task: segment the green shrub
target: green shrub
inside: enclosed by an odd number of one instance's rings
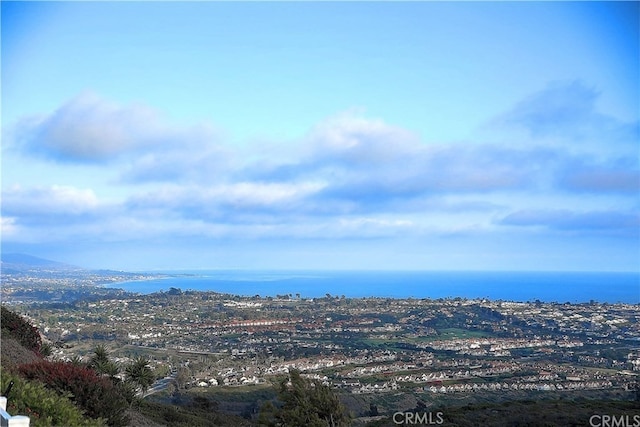
[[[311,427],[336,426],[351,426],[351,419],[346,407],[341,403],[336,393],[329,387],[316,380],[310,380],[301,376],[300,371],[296,370],[291,370],[288,377],[283,378],[280,382],[278,392],[278,399],[283,403],[279,408],[268,402],[262,408],[259,420],[260,424],[268,426],[290,425]]]
[[[25,415],[30,417],[30,427],[56,426],[81,427],[101,427],[106,425],[104,421],[87,418],[82,413],[68,398],[58,395],[55,391],[47,389],[44,385],[36,381],[29,381],[22,378],[5,370],[0,370],[0,389],[4,391],[12,380],[14,384],[8,397],[7,411],[12,415]]]

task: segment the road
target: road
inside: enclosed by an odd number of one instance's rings
[[[152,394],[165,390],[168,386],[168,384],[176,378],[177,374],[177,370],[173,370],[169,376],[163,378],[156,381],[142,396],[142,399]]]

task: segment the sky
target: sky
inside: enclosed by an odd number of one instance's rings
[[[640,3],[636,2],[2,2],[1,7],[2,251],[24,253],[91,268],[135,270],[180,269],[299,269],[640,271]]]

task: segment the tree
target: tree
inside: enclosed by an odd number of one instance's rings
[[[191,374],[189,368],[185,366],[180,366],[177,371],[177,373],[175,378],[176,388],[179,390],[185,388],[187,384],[190,379]],[[222,384],[221,381],[219,384],[223,385]]]
[[[145,357],[139,356],[131,363],[125,369],[126,380],[138,386],[143,393],[154,383],[155,376],[149,365],[149,361]]]
[[[47,357],[51,356],[52,352],[52,347],[50,343],[48,342],[43,342],[40,348],[40,353],[43,357]]]
[[[370,403],[369,417],[370,416],[377,416],[379,415],[379,411],[377,405]]]
[[[177,391],[177,387],[174,381],[167,383],[167,386],[166,390],[169,396],[173,396],[176,392]]]
[[[264,425],[273,426],[338,427],[351,425],[351,421],[346,409],[331,388],[316,380],[310,380],[302,377],[299,371],[292,370],[289,376],[280,382],[278,390],[278,398],[282,404],[279,408],[268,402],[264,406],[260,415],[259,422]]]
[[[96,371],[98,373],[113,378],[119,373],[119,368],[116,362],[109,359],[107,350],[104,345],[97,345],[94,350],[94,354],[91,358],[89,362],[89,367]]]
[[[108,354],[106,347],[104,345],[100,344],[101,345],[97,345],[94,349],[94,354],[91,358],[89,364],[91,366],[95,365],[109,361]]]

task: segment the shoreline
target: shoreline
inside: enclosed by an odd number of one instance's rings
[[[373,273],[327,272],[322,276],[315,274],[304,275],[299,272],[283,272],[266,274],[262,272],[230,271],[218,272],[220,274],[179,274],[113,283],[108,286],[135,293],[148,294],[168,291],[171,287],[183,291],[213,292],[246,297],[258,296],[263,297],[299,296],[306,299],[322,298],[327,295],[357,299],[368,298],[421,299],[464,298],[462,299],[520,302],[569,303],[576,304],[593,302],[615,304],[640,304],[640,286],[635,273],[564,273],[554,274],[498,273],[492,272],[481,274],[465,272],[461,274],[401,272],[379,276]]]

